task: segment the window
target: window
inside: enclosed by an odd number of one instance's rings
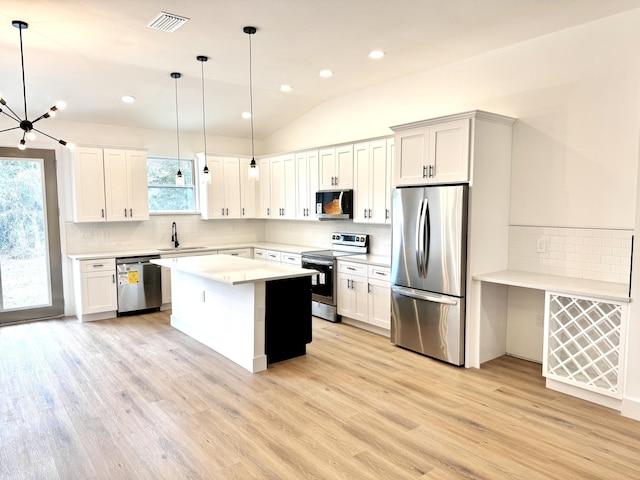
[[[147,157],[147,166],[149,208],[150,212],[173,212],[177,211],[184,212],[196,212],[194,172],[194,161],[182,159],[179,163],[177,159],[171,158]],[[185,186],[176,186],[175,177],[179,167],[185,181]]]

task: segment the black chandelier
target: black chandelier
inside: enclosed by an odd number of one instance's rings
[[[35,131],[69,148],[73,148],[74,145],[63,140],[55,138],[35,128],[34,124],[39,121],[54,116],[56,111],[64,108],[64,102],[59,102],[53,106],[45,113],[34,120],[29,120],[27,113],[26,86],[25,80],[24,61],[22,34],[22,30],[28,28],[28,24],[20,20],[15,20],[11,22],[14,27],[19,29],[23,92],[24,108],[24,119],[21,119],[0,95],[0,112],[17,122],[18,126],[1,130],[0,133],[20,129],[23,131],[22,137],[19,143],[18,148],[23,151],[26,147],[26,139],[33,141],[36,138]],[[9,112],[7,112],[1,107],[5,107]]]

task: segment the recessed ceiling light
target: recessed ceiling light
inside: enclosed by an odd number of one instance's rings
[[[251,112],[243,112],[241,115],[243,119],[250,119],[251,117]]]
[[[293,86],[289,85],[284,84],[286,85],[281,85],[280,90],[283,92],[288,92],[292,91],[292,87]]]
[[[324,69],[319,72],[319,75],[324,78],[328,78],[332,76],[333,74],[332,70]]]
[[[379,59],[384,57],[385,53],[381,50],[374,50],[369,53],[369,57],[372,59]]]
[[[123,95],[121,98],[122,102],[127,103],[132,103],[136,100],[134,96],[130,95]]]

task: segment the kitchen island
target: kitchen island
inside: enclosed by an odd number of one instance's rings
[[[265,370],[269,364],[306,354],[306,344],[311,342],[311,277],[317,271],[281,264],[274,264],[251,259],[227,255],[196,255],[183,257],[152,260],[155,264],[171,269],[172,306],[171,325],[253,373]]]

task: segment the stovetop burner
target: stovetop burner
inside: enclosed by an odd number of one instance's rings
[[[302,252],[302,255],[306,257],[319,257],[334,258],[349,255],[356,255],[362,253],[367,253],[365,252],[355,252],[336,250],[321,250],[317,251],[310,251]]]
[[[333,249],[327,250],[323,250],[302,252],[302,255],[309,257],[311,256],[327,258],[334,258],[347,255],[364,254],[368,253],[368,244],[369,238],[368,234],[358,234],[333,232],[331,240]]]

